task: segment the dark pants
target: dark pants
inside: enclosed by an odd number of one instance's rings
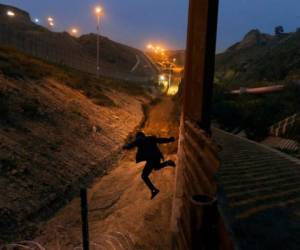
[[[151,175],[152,170],[159,170],[167,166],[169,162],[167,161],[161,163],[160,160],[150,160],[146,161],[146,164],[142,172],[142,174],[141,176],[143,180],[148,187],[151,191],[155,190],[156,188],[153,184],[149,178],[150,173]]]

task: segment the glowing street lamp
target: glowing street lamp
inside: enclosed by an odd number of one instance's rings
[[[97,15],[101,15],[102,11],[102,8],[100,6],[96,6],[95,9],[96,16]]]
[[[100,73],[100,54],[99,56],[100,50],[100,43],[99,45],[100,41],[100,18],[103,12],[102,8],[100,6],[96,6],[94,10],[95,13],[97,18],[97,77],[99,77]]]
[[[160,81],[164,81],[165,80],[165,76],[164,75],[160,75],[160,78],[159,76]]]
[[[39,23],[40,22],[38,18],[35,18],[34,21],[35,23]]]
[[[76,36],[79,34],[79,29],[75,28],[71,28],[70,31],[71,35]]]
[[[48,17],[47,19],[49,27],[51,28],[54,27],[54,18],[52,17]]]
[[[147,47],[149,49],[153,49],[153,45],[152,44],[148,44]]]
[[[7,16],[12,17],[16,16],[15,15],[15,13],[13,11],[9,10],[6,12]]]

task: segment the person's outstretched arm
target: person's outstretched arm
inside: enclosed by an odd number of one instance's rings
[[[123,149],[129,150],[137,146],[136,141],[133,141],[133,142],[125,144],[123,147]]]
[[[173,137],[169,137],[171,138],[156,138],[156,142],[160,144],[170,143],[175,141],[175,138]]]

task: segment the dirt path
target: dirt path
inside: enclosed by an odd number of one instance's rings
[[[155,184],[161,191],[154,200],[150,200],[150,194],[140,177],[144,163],[136,165],[134,160],[135,156],[135,151],[128,154],[124,155],[116,167],[105,176],[98,180],[89,191],[89,207],[90,237],[92,249],[116,249],[163,250],[169,249],[169,237],[168,233],[171,210],[171,204],[173,192],[174,169],[165,169],[161,171],[153,173],[150,177]],[[73,249],[81,246],[81,234],[80,203],[79,199],[75,199],[44,226],[41,235],[37,240],[48,249]],[[151,109],[144,130],[148,134],[155,134],[161,136],[171,136],[167,131],[177,131],[173,129],[174,125],[171,118],[172,114],[173,103],[171,99],[167,97]],[[164,152],[170,152],[175,151],[168,148],[163,148]],[[169,155],[166,157],[176,160],[175,155]]]

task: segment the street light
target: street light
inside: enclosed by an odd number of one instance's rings
[[[100,6],[96,6],[94,10],[97,18],[97,77],[99,77],[100,71],[100,54],[99,56],[100,50],[100,43],[99,45],[100,41],[100,19],[101,15],[103,12],[102,8]]]
[[[147,47],[149,50],[152,49],[153,49],[153,45],[152,44],[148,44]]]
[[[49,16],[47,19],[49,27],[51,28],[54,27],[54,18]]]
[[[40,22],[38,18],[35,18],[34,21],[35,23],[39,23]]]
[[[9,10],[6,12],[7,16],[12,17],[16,16],[15,15],[15,13],[13,11]]]
[[[72,28],[71,27],[70,32],[73,36],[77,36],[79,32],[80,31],[76,28]]]
[[[165,76],[164,75],[160,75],[160,78],[159,76],[160,81],[164,81],[165,80]]]

